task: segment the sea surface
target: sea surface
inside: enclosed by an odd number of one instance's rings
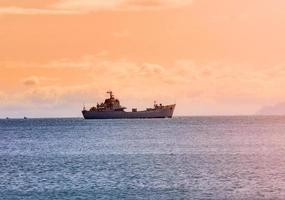
[[[285,199],[285,117],[264,117],[244,116],[242,117],[176,117],[172,119],[104,120],[84,120],[79,118],[63,119],[54,119],[0,120],[0,200],[41,200],[122,199],[279,199]]]

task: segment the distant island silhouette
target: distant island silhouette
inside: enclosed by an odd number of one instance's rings
[[[278,103],[274,105],[266,106],[262,107],[259,111],[256,112],[257,115],[285,115],[285,102],[280,102],[282,103]]]

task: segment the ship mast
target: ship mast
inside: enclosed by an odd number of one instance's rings
[[[110,90],[106,92],[109,94],[110,94],[110,99],[114,98],[113,92]]]

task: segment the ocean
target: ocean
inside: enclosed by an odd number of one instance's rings
[[[266,117],[257,116],[225,117],[176,117],[172,119],[102,120],[85,120],[78,118],[56,119],[32,119],[22,120],[18,119],[0,120],[0,200],[56,200],[111,199],[259,199],[285,199],[285,117],[270,116]]]

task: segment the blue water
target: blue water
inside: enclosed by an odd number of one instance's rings
[[[123,120],[94,120],[88,121],[81,119],[39,119],[17,120],[0,120],[0,199],[9,199],[13,200],[22,199],[34,200],[47,199],[73,200],[88,199],[252,199],[285,199],[285,117],[182,117],[173,119]]]

